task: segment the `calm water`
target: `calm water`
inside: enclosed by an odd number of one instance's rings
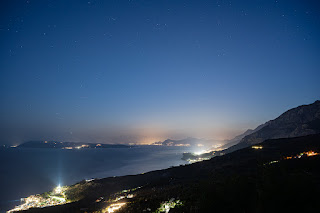
[[[80,181],[84,179],[109,177],[110,176],[118,176],[131,174],[135,174],[160,169],[187,163],[181,160],[182,153],[186,151],[191,151],[191,149],[186,147],[169,147],[147,146],[132,147],[134,148],[90,149],[70,150],[38,149],[25,149],[17,148],[0,150],[0,212],[3,212],[13,207],[19,203],[20,198],[50,190],[59,184],[64,185],[69,185]]]

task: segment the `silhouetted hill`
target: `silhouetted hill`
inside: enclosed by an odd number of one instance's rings
[[[239,143],[225,150],[226,154],[227,153],[256,144],[268,139],[285,138],[295,137],[308,135],[320,133],[320,102],[319,100],[309,105],[303,105],[289,110],[284,113],[277,118],[268,122],[263,124],[262,128],[249,135],[245,136]]]
[[[267,125],[267,123],[259,125],[257,128],[253,129],[255,130],[249,129],[247,130],[243,133],[230,140],[225,141],[225,144],[218,149],[225,149],[237,144],[238,143],[246,136],[258,131],[263,128],[263,127]]]
[[[201,139],[189,137],[184,139],[179,140],[167,139],[164,141],[155,142],[153,145],[171,146],[201,146],[210,147],[213,145],[213,141],[204,139]]]

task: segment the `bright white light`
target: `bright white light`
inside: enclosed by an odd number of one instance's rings
[[[116,204],[112,204],[108,207],[107,207],[106,211],[108,212],[106,213],[112,213],[116,211],[126,204],[127,203],[114,203]]]
[[[194,153],[196,155],[200,155],[206,153],[206,151],[204,150],[199,151]]]
[[[60,194],[62,190],[61,185],[60,187],[60,183],[55,189],[55,191],[54,189],[55,193]]]

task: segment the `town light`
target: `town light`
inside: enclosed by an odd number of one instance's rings
[[[114,203],[116,204],[111,204],[108,208],[107,206],[106,213],[112,213],[118,210],[126,204],[127,203]]]
[[[200,155],[206,153],[206,151],[204,150],[199,151],[194,153],[196,155]]]
[[[60,183],[54,190],[54,191],[56,194],[60,194],[62,191],[62,187],[61,189]]]

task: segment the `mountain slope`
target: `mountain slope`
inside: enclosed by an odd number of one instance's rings
[[[222,149],[226,149],[232,146],[237,144],[246,136],[256,132],[263,128],[263,127],[267,125],[267,123],[263,124],[262,124],[255,128],[254,130],[250,129],[247,130],[243,133],[237,136],[230,140],[227,140],[225,144],[222,146],[218,148]]]
[[[287,138],[302,136],[320,133],[320,100],[308,105],[303,105],[289,110],[284,113],[277,118],[269,121],[263,125],[261,129],[251,134],[246,136],[237,144],[224,151],[227,153],[256,144],[268,139]]]

